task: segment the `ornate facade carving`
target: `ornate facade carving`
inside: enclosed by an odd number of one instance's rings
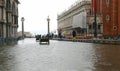
[[[19,1],[17,0],[0,0],[0,38],[12,38],[10,37],[16,38],[16,36],[18,25],[18,7]]]

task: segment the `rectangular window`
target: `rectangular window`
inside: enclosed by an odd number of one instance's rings
[[[102,29],[101,28],[101,25],[98,25],[98,30]]]
[[[92,25],[89,25],[89,30],[93,29],[92,28]]]

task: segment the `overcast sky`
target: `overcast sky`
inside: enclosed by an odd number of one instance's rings
[[[79,0],[18,0],[20,1],[19,8],[19,26],[18,31],[21,31],[21,17],[24,17],[25,19],[24,26],[24,30],[28,32],[30,32],[34,34],[46,34],[47,32],[47,18],[49,15],[50,19],[50,31],[53,31],[57,29],[57,14],[61,13],[62,12],[66,9],[70,7],[71,5],[77,1]]]

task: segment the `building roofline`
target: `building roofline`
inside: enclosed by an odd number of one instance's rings
[[[19,4],[21,3],[17,0],[14,0]]]
[[[76,8],[80,8],[79,7],[87,4],[91,4],[91,1],[79,1],[77,2],[70,6],[71,7],[61,13],[57,15],[59,16],[57,17],[59,17],[68,13],[76,9]]]

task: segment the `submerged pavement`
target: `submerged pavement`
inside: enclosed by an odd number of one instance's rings
[[[40,45],[38,41],[37,43],[34,38],[30,38],[28,39],[20,40],[17,45],[12,45],[8,46],[0,47],[0,71],[120,71],[120,51],[120,47],[119,45],[101,44],[88,43],[74,42],[60,41],[52,40],[50,41],[50,45],[46,45],[44,44]]]

